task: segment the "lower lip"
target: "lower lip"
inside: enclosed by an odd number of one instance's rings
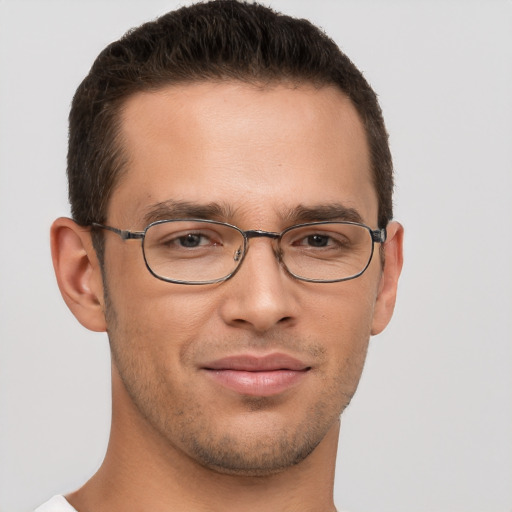
[[[252,396],[272,396],[283,392],[297,385],[307,374],[308,370],[297,371],[291,370],[259,371],[218,370],[217,370],[207,370],[211,377],[217,382],[223,386],[241,394]]]

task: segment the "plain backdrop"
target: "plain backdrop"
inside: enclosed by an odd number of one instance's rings
[[[337,505],[352,512],[512,512],[512,2],[504,0],[388,1],[270,0],[272,6],[287,13],[308,18],[325,29],[360,68],[379,94],[390,135],[397,179],[395,216],[406,226],[405,263],[395,317],[386,332],[371,341],[370,352],[358,393],[343,417],[336,480]],[[68,111],[73,92],[102,48],[128,29],[178,6],[173,0],[120,1],[0,0],[0,512],[26,512],[55,494],[74,490],[93,473],[103,459],[110,422],[109,357],[106,335],[88,332],[75,321],[60,298],[51,267],[48,234],[52,219],[68,213],[65,168]]]

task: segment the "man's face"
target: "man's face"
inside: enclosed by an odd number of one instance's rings
[[[248,475],[274,472],[303,460],[329,433],[337,430],[338,418],[355,392],[364,362],[381,275],[381,261],[375,256],[365,274],[351,281],[326,284],[302,282],[290,277],[277,261],[272,240],[264,238],[251,239],[245,260],[233,279],[217,284],[194,286],[165,283],[152,276],[144,265],[140,243],[105,233],[105,270],[107,290],[107,320],[114,361],[114,422],[117,407],[131,408],[134,427],[141,424],[175,453],[222,472]],[[371,178],[369,156],[364,131],[352,104],[336,89],[278,85],[260,88],[236,82],[174,86],[130,97],[122,114],[122,138],[128,166],[110,200],[107,223],[123,229],[142,230],[150,219],[190,217],[215,203],[216,219],[234,224],[244,230],[258,229],[279,232],[299,221],[298,210],[312,209],[311,218],[300,217],[301,222],[322,220],[323,211],[342,207],[356,209],[365,224],[377,229],[377,201]]]

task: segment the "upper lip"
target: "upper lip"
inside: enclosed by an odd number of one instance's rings
[[[297,371],[304,371],[311,367],[302,361],[289,355],[280,353],[274,353],[261,356],[248,354],[234,355],[221,358],[202,365],[203,369],[222,371],[220,370],[247,371],[251,372],[266,371],[286,370]]]

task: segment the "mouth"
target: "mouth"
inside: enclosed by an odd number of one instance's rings
[[[298,385],[305,377],[312,368],[305,363],[285,354],[274,353],[265,356],[243,355],[230,356],[207,363],[201,368],[219,385],[243,395],[263,397],[277,395]]]

